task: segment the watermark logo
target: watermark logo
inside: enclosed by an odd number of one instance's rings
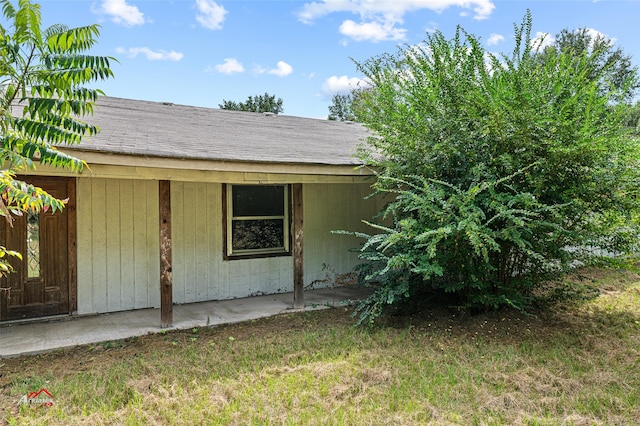
[[[53,395],[47,390],[45,388],[41,388],[39,391],[33,392],[22,396],[17,405],[33,405],[31,404],[39,405],[43,405],[49,407],[53,406]]]

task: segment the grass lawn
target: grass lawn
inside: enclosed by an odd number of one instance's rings
[[[342,308],[283,315],[236,325],[171,332],[28,357],[0,359],[0,424],[66,425],[119,424],[164,424],[405,425],[425,424],[630,425],[640,424],[640,277],[629,273],[589,271],[588,283],[598,285],[602,294],[591,302],[566,304],[533,316],[509,312],[463,317],[445,309],[435,309],[408,317],[388,317],[377,328],[354,328],[350,310]],[[44,388],[53,394],[54,406],[16,406],[22,395]]]

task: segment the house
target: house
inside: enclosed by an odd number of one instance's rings
[[[172,323],[172,305],[293,291],[295,307],[303,306],[304,286],[325,277],[327,264],[336,273],[348,273],[358,263],[357,254],[349,251],[361,242],[355,237],[331,234],[332,229],[367,230],[361,221],[370,218],[382,207],[377,199],[364,199],[371,191],[372,176],[353,156],[357,145],[369,134],[360,124],[268,114],[242,112],[106,97],[101,97],[93,116],[86,119],[101,128],[101,133],[76,146],[60,148],[89,164],[80,174],[42,166],[23,178],[69,201],[64,212],[24,215],[11,226],[0,226],[0,237],[7,247],[24,253],[23,260],[15,265],[16,271],[0,284],[12,290],[0,294],[0,322],[65,314],[82,315],[157,307],[161,307],[163,327]]]

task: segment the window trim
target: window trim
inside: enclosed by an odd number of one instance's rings
[[[288,256],[292,256],[291,243],[291,186],[288,184],[259,184],[247,183],[245,184],[223,184],[223,235],[224,243],[223,252],[225,260],[260,258]],[[233,186],[279,186],[284,188],[284,215],[272,216],[243,216],[241,220],[279,219],[283,220],[284,242],[284,247],[273,248],[269,249],[258,249],[232,250],[233,234],[232,229],[234,220],[239,220],[233,216]]]

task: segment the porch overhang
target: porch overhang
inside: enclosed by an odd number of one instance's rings
[[[220,183],[358,183],[370,180],[374,174],[371,169],[355,164],[336,165],[332,164],[252,162],[217,160],[209,160],[134,156],[136,155],[117,154],[69,148],[66,152],[86,162],[88,166],[80,174],[61,169],[40,165],[29,174],[102,178],[182,181]]]

